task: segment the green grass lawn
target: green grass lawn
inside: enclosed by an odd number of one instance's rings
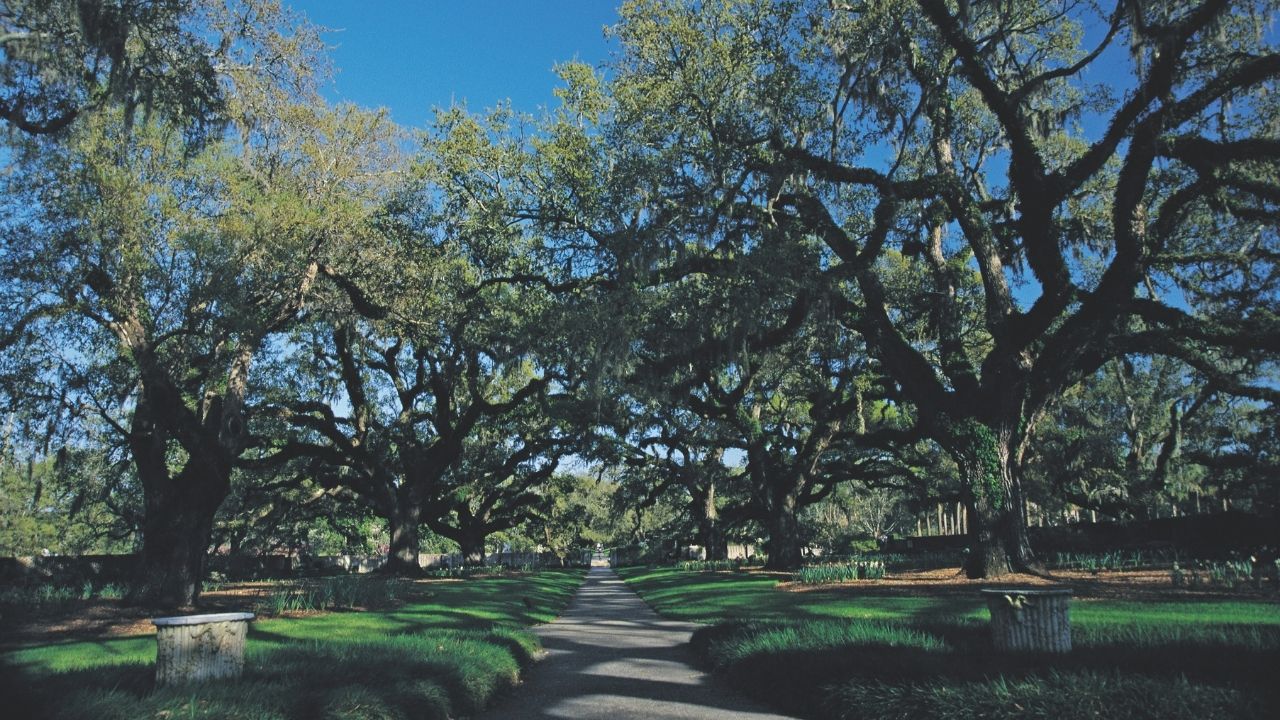
[[[456,717],[473,714],[516,681],[521,668],[532,660],[538,648],[536,639],[524,629],[531,624],[550,621],[559,613],[582,581],[583,571],[542,571],[528,576],[478,578],[415,584],[404,605],[384,611],[338,612],[298,618],[255,621],[250,628],[243,681],[154,690],[154,635],[59,643],[14,649],[0,656],[0,692],[8,718],[243,718],[263,720],[302,718],[383,719]]]
[[[1280,664],[1280,605],[1263,601],[1223,600],[1154,602],[1083,600],[1072,603],[1074,651],[1065,657],[999,655],[992,650],[987,635],[988,614],[982,599],[954,593],[932,597],[852,595],[842,591],[785,592],[775,588],[780,576],[746,572],[698,573],[671,569],[624,568],[622,575],[661,615],[708,624],[694,638],[695,648],[710,666],[745,691],[787,712],[821,718],[1083,718],[1100,717],[1197,718],[1276,717],[1275,673]]]

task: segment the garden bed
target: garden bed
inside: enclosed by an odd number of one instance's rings
[[[1272,671],[1280,662],[1280,597],[1273,589],[1249,587],[1200,589],[1174,587],[1167,571],[1058,571],[1048,578],[1020,576],[1000,580],[1022,586],[1071,586],[1076,594],[1071,610],[1074,650],[1061,655],[1003,654],[992,647],[987,608],[978,591],[997,582],[964,578],[956,569],[890,573],[885,579],[811,585],[756,571],[696,573],[660,568],[625,569],[624,577],[660,614],[707,624],[694,635],[694,649],[709,667],[745,692],[788,713],[822,719],[997,718],[1052,717],[1059,720],[1100,717],[1134,717],[1197,720],[1206,717],[1273,718],[1278,706]]]
[[[955,595],[972,596],[981,588],[1012,582],[1027,586],[1068,586],[1073,589],[1075,598],[1156,601],[1198,600],[1242,598],[1280,603],[1280,594],[1272,583],[1257,587],[1250,584],[1241,584],[1233,588],[1206,586],[1196,588],[1174,586],[1168,570],[1119,570],[1094,573],[1080,570],[1058,570],[1042,576],[1020,574],[998,582],[987,579],[968,579],[956,568],[938,569],[887,573],[883,579],[826,584],[804,584],[788,579],[777,586],[787,592],[841,592],[874,596],[912,596],[933,597]]]

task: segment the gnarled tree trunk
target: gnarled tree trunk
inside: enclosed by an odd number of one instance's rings
[[[420,522],[422,509],[421,504],[399,497],[397,502],[388,514],[389,527],[391,536],[385,572],[392,575],[403,576],[413,576],[422,573],[419,561]]]
[[[181,607],[194,605],[199,598],[215,513],[229,490],[229,480],[214,470],[207,472],[192,472],[189,467],[176,478],[149,483],[144,482],[146,510],[143,526],[143,543],[140,572],[131,593],[132,599],[143,604],[159,607]]]
[[[998,577],[1009,573],[1040,570],[1031,547],[1025,523],[1025,499],[1021,485],[1018,441],[1011,430],[991,427],[975,420],[969,419],[953,424],[949,450],[957,463],[966,489],[969,514],[969,552],[964,568],[966,575],[972,578]]]
[[[467,533],[459,536],[458,541],[465,566],[484,566],[486,561],[485,544],[486,536],[477,534]]]
[[[204,425],[196,425],[188,415],[184,426],[174,419],[184,408],[174,408],[177,392],[165,382],[155,382],[141,393],[131,424],[130,447],[144,494],[143,544],[139,568],[129,595],[130,602],[153,607],[172,608],[193,606],[198,601],[211,538],[214,515],[230,490],[232,452],[223,444],[219,431],[222,412],[221,402],[207,410]],[[182,427],[188,456],[181,471],[174,475],[169,468],[168,456],[171,433],[174,427]]]
[[[715,500],[715,486],[713,482],[692,491],[691,510],[697,521],[699,541],[704,548],[706,560],[725,560],[728,555],[726,542]]]
[[[798,515],[798,503],[793,493],[777,493],[770,509],[767,524],[768,537],[765,546],[768,557],[765,568],[770,570],[789,571],[798,569],[803,561],[802,545]]]

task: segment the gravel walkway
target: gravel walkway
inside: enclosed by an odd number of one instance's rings
[[[694,668],[688,642],[696,625],[660,619],[609,567],[593,567],[565,614],[552,623],[535,628],[548,655],[531,669],[524,684],[480,718],[491,720],[521,720],[539,718],[623,720],[636,719],[743,720],[786,720],[786,716],[772,714]]]

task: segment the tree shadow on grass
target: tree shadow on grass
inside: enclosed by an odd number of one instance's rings
[[[283,644],[249,652],[243,679],[156,689],[152,663],[98,667],[54,673],[8,664],[0,667],[0,692],[6,717],[41,719],[54,718],[223,717],[290,720],[294,718],[440,718],[473,715],[515,684],[522,668],[533,662],[534,645],[525,634],[510,628],[449,629],[406,635],[376,637],[366,641],[329,641],[276,638]]]
[[[793,619],[727,623],[699,630],[691,641],[697,655],[741,690],[785,712],[810,717],[828,716],[832,689],[855,684],[900,689],[903,696],[925,687],[944,688],[953,694],[981,696],[988,688],[1023,681],[1061,685],[1068,694],[1133,692],[1135,678],[1164,692],[1196,698],[1224,689],[1238,693],[1249,707],[1277,708],[1275,668],[1280,667],[1280,628],[1198,627],[1179,637],[1175,630],[1162,633],[1120,632],[1110,638],[1105,631],[1088,634],[1067,654],[1007,654],[994,651],[986,623],[929,621],[872,624],[903,629],[902,641],[840,643],[838,626],[859,621]],[[834,639],[825,645],[817,624],[827,624]],[[916,642],[909,633],[922,634],[927,640]]]

